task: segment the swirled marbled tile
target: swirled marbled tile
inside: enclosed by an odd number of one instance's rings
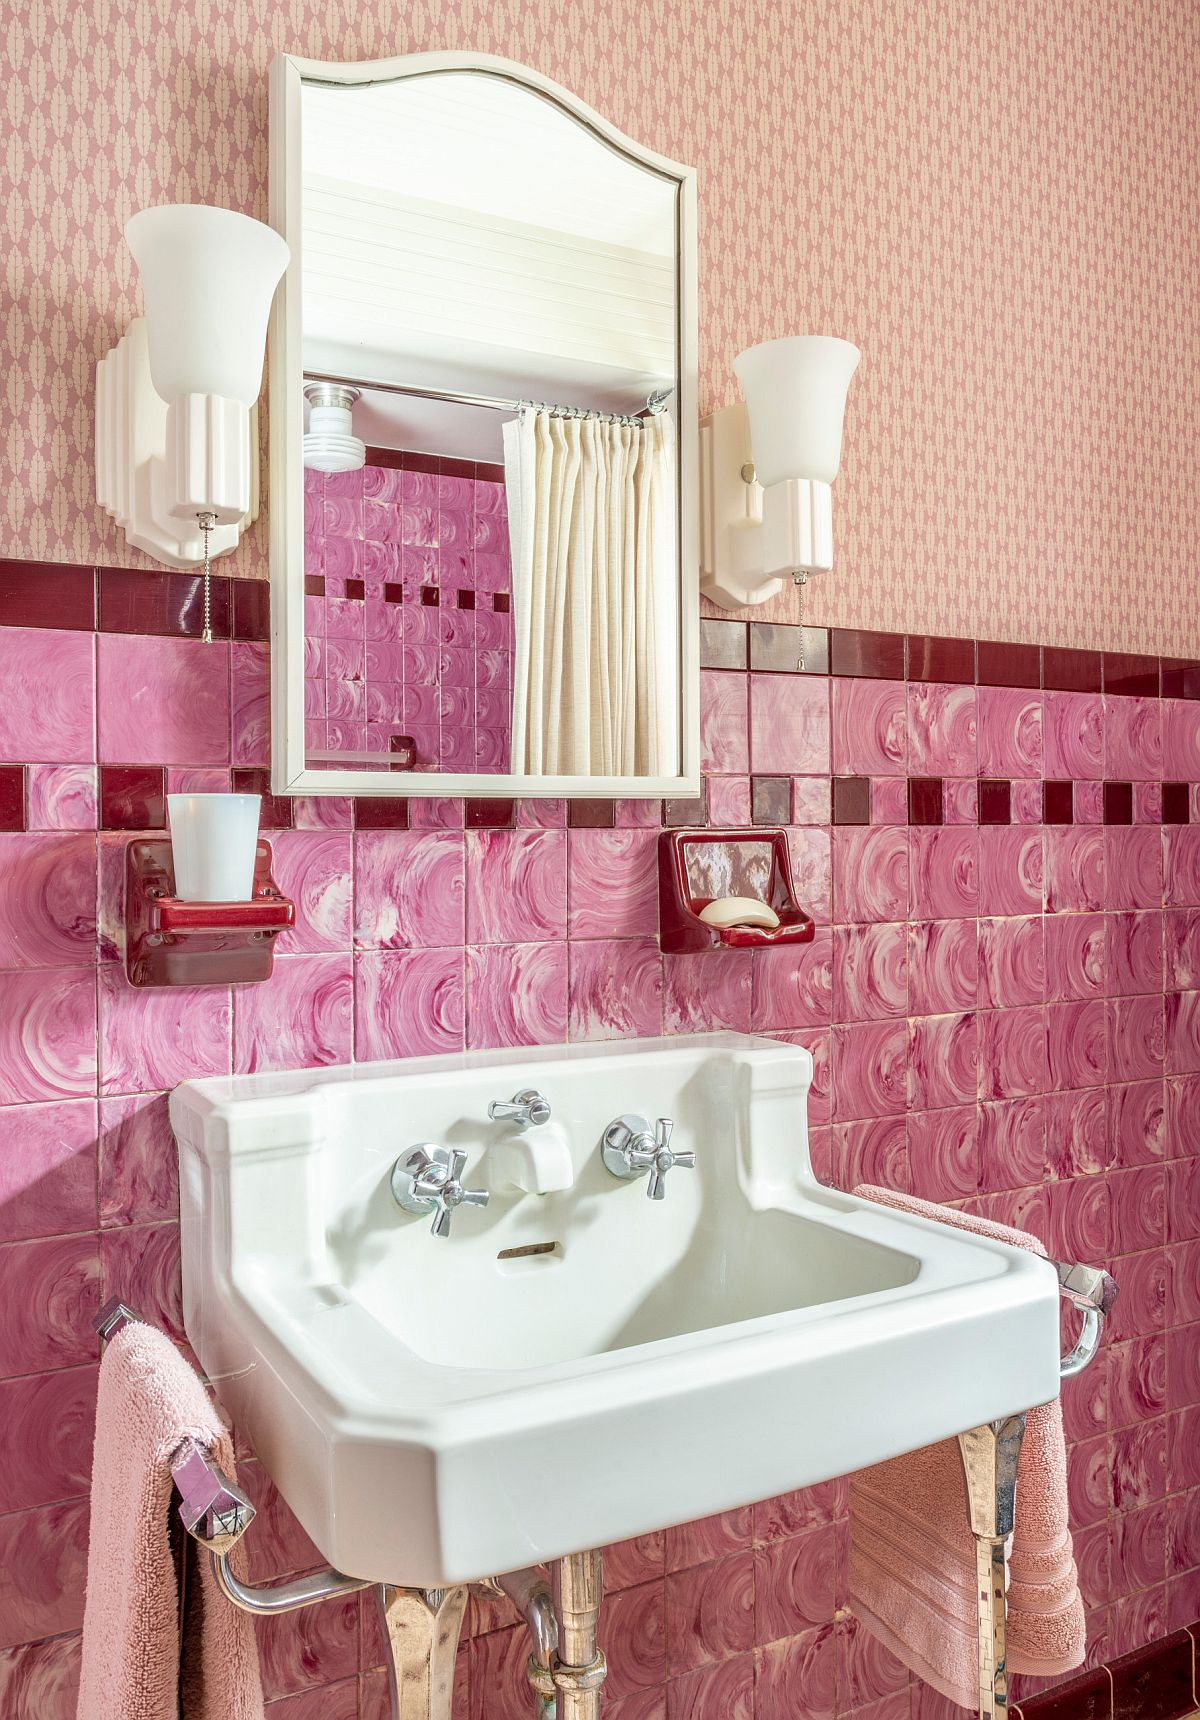
[[[78,1631],[82,1626],[87,1555],[88,1501],[76,1500],[0,1516],[0,1649]],[[35,1720],[45,1720],[39,1710]]]
[[[979,832],[973,829],[933,829],[917,828],[910,831],[911,855],[911,879],[913,910],[916,917],[932,919],[943,918],[957,919],[972,916],[977,912],[979,903]]]
[[[230,1072],[231,1005],[228,987],[132,989],[120,968],[106,966],[100,969],[100,1090],[104,1095],[166,1090],[182,1079]]]
[[[101,633],[97,640],[97,717],[100,762],[218,766],[230,763],[229,645],[221,642]]]
[[[941,1201],[972,1196],[978,1192],[980,1185],[980,1124],[978,1107],[973,1103],[943,1109],[910,1112],[907,1125],[907,1152],[913,1193],[923,1199]]]
[[[1010,798],[1011,820],[1014,825],[1026,826],[1041,824],[1043,815],[1043,783],[1039,780],[1012,780]]]
[[[907,712],[904,683],[839,677],[832,679],[832,767],[835,774],[880,776],[905,775],[908,755]]]
[[[28,826],[29,830],[95,830],[97,823],[97,775],[95,766],[83,764],[31,764],[27,771]]]
[[[1108,1066],[1105,1005],[1102,999],[1048,1004],[1046,1010],[1047,1044],[1047,1082],[1050,1089],[1078,1089],[1103,1083],[1107,1077]]]
[[[1068,1449],[1067,1456],[1068,1501],[1071,1525],[1083,1528],[1104,1522],[1112,1510],[1112,1475],[1107,1438],[1099,1437],[1079,1442]]]
[[[1047,1093],[1044,1098],[1048,1171],[1051,1176],[1062,1178],[1102,1172],[1109,1162],[1108,1092],[1103,1087],[1093,1086],[1084,1090]]]
[[[946,778],[943,783],[943,820],[946,825],[975,825],[978,821],[978,784],[976,778]]]
[[[412,831],[360,831],[355,836],[356,944],[368,948],[440,947],[463,944],[465,936],[465,869],[464,842],[461,834]],[[411,803],[413,811],[430,803]]]
[[[1169,906],[1200,906],[1200,826],[1183,826],[1165,827],[1162,833],[1165,856],[1165,899]]]
[[[640,1693],[626,1698],[611,1706],[605,1720],[650,1720],[702,1720],[753,1720],[755,1694],[755,1658],[753,1654],[743,1653],[709,1665],[700,1666],[673,1679],[665,1689]]]
[[[751,1021],[752,956],[747,950],[722,949],[716,951],[671,956],[664,959],[664,1032],[669,1033],[711,1031],[749,1032]]]
[[[978,738],[978,767],[980,776],[1003,778],[1036,778],[1042,773],[1042,703],[1040,694],[1035,691],[981,686],[975,691]]]
[[[1200,1075],[1186,1075],[1168,1080],[1166,1087],[1169,1129],[1166,1157],[1200,1155]]]
[[[835,1124],[832,1129],[831,1149],[834,1186],[847,1189],[866,1183],[907,1191],[911,1189],[911,1176],[908,1163],[906,1121],[904,1116],[893,1115]]]
[[[977,1019],[975,1013],[957,1013],[913,1018],[908,1021],[908,1103],[913,1110],[927,1110],[956,1105],[976,1097],[978,1086],[978,1040]]]
[[[360,1681],[358,1677],[351,1677],[279,1698],[269,1704],[268,1720],[389,1720],[390,1700],[387,1690],[386,1674],[378,1672],[373,1681],[364,1675],[361,1681],[363,1704],[360,1711]],[[377,1707],[368,1706],[378,1697]],[[464,1711],[461,1720],[470,1720]],[[318,1555],[312,1563],[322,1563]],[[460,1720],[457,1708],[454,1720]]]
[[[568,834],[568,924],[571,937],[608,937],[655,934],[658,928],[657,837],[647,829],[572,829]]]
[[[908,779],[904,777],[877,777],[870,778],[870,824],[875,825],[908,825]]]
[[[910,847],[908,830],[884,826],[864,828],[836,828],[832,833],[832,858],[833,912],[837,922],[894,922],[905,918],[909,910],[910,882]]]
[[[167,1094],[106,1098],[100,1101],[98,1173],[99,1214],[102,1227],[169,1220],[178,1214],[177,1149],[168,1114]]]
[[[357,1595],[351,1595],[273,1617],[255,1620],[264,1695],[268,1701],[294,1693],[319,1681],[326,1685],[356,1674],[358,1666],[359,1611]]]
[[[41,1104],[0,1107],[0,1241],[88,1231],[96,1226],[96,1101],[76,1100]]]
[[[1046,906],[1048,912],[1063,912],[1102,909],[1105,905],[1105,832],[1101,829],[1084,829],[1072,827],[1050,827],[1045,830]]]
[[[1117,910],[1142,910],[1162,907],[1164,899],[1164,861],[1162,835],[1158,827],[1109,827],[1104,831],[1106,855],[1106,907]]]
[[[759,673],[750,675],[751,769],[756,773],[788,775],[830,774],[830,699],[828,682],[820,676],[772,675]]]
[[[710,822],[717,828],[745,828],[750,824],[751,810],[750,779],[745,776],[714,777],[707,778],[708,810]]]
[[[828,1622],[837,1607],[835,1579],[837,1528],[832,1522],[754,1550],[755,1641],[760,1645],[795,1635]]]
[[[1189,700],[1166,699],[1162,701],[1163,728],[1163,776],[1169,780],[1195,781],[1200,778],[1200,704]]]
[[[925,684],[909,684],[907,691],[908,767],[910,774],[937,777],[975,777],[978,769],[976,689],[972,686]]]
[[[10,1720],[76,1720],[77,1712],[81,1637],[72,1635],[26,1644],[0,1652],[0,1711]]]
[[[403,473],[401,469],[375,466],[368,463],[361,471],[361,493],[364,499],[369,498],[377,501],[395,504],[402,500]]]
[[[231,757],[233,765],[264,766],[270,762],[270,682],[268,647],[265,643],[234,641],[230,648]]]
[[[655,938],[634,939],[572,941],[568,948],[569,1037],[573,1041],[620,1039],[661,1034],[663,1007],[663,959]]]
[[[96,836],[72,833],[0,834],[0,969],[78,966],[93,960],[96,934]]]
[[[468,832],[466,840],[467,936],[470,943],[533,943],[566,936],[567,911],[567,833],[560,830],[487,830]]]
[[[757,951],[751,966],[751,1026],[755,1032],[773,1032],[826,1025],[831,1019],[834,977],[834,932],[824,926],[817,928],[811,943]],[[667,973],[676,958],[666,957]]]
[[[0,1105],[94,1094],[96,1082],[96,974],[93,968],[60,969],[5,973],[3,981],[5,1006],[0,1012]]]
[[[1155,781],[1150,781],[1133,783],[1133,818],[1135,824],[1162,824],[1162,783]]]
[[[1046,986],[1046,971],[1044,947],[1044,920],[1039,916],[982,919],[979,923],[979,1002],[995,1008],[1009,1008],[1043,1002]]]
[[[905,923],[837,927],[834,934],[833,991],[834,1020],[842,1021],[861,1021],[905,1014],[908,1005],[907,930]]]
[[[1158,698],[1107,696],[1104,701],[1105,751],[1105,774],[1111,779],[1157,780],[1163,775],[1163,730],[1161,704]]]
[[[1118,1169],[1159,1162],[1171,1152],[1180,1151],[1186,1136],[1167,1125],[1171,1085],[1165,1087],[1160,1079],[1114,1084],[1109,1090],[1109,1163]]]
[[[847,1506],[847,1488],[845,1478],[835,1480],[807,1487],[757,1503],[753,1508],[753,1538],[756,1545],[764,1545],[845,1518]]]
[[[101,1236],[101,1262],[106,1295],[115,1295],[137,1310],[142,1317],[167,1332],[176,1342],[184,1342],[179,1227],[177,1221],[150,1225],[124,1225],[104,1231]]]
[[[836,1659],[834,1625],[826,1624],[816,1629],[766,1646],[756,1656],[755,1714],[763,1720],[787,1720],[793,1716],[803,1715],[814,1720],[826,1720],[835,1710]]]
[[[854,1616],[838,1619],[836,1630],[838,1673],[839,1712],[850,1705],[856,1710],[889,1694],[906,1688],[909,1681],[909,1669]]]
[[[1134,1168],[1110,1172],[1108,1179],[1112,1252],[1123,1254],[1161,1247],[1167,1239],[1168,1189],[1166,1170],[1162,1165],[1142,1165]]]
[[[1020,1097],[1044,1092],[1046,1083],[1046,1036],[1042,1008],[1024,1007],[982,1011],[979,1015],[979,1051],[980,1097],[992,1099]]]
[[[1015,826],[1004,828],[981,828],[978,833],[979,909],[982,914],[1000,916],[1039,914],[1043,911],[1045,892],[1045,866],[1043,833],[1040,829]]]
[[[912,921],[907,926],[909,1010],[912,1015],[930,1015],[972,1009],[977,1002],[980,975],[978,923],[973,919]]]
[[[1083,1176],[1064,1181],[1052,1181],[1047,1184],[1047,1234],[1043,1239],[1053,1258],[1075,1260],[1108,1257],[1110,1236],[1108,1182],[1104,1176]]]
[[[96,1359],[96,1342],[90,1323],[99,1306],[100,1266],[96,1236],[83,1234],[0,1244],[0,1379],[88,1363]]]
[[[567,1036],[567,950],[564,942],[535,944],[467,946],[467,1045],[473,1049],[495,1046],[561,1043]]]
[[[1045,1176],[1047,1148],[1043,1099],[1040,1095],[1009,1100],[985,1101],[980,1105],[980,1145],[981,1189],[989,1192],[1040,1184]]]
[[[907,1024],[903,1020],[835,1025],[832,1038],[833,1116],[837,1122],[883,1116],[904,1111],[906,1103]]]
[[[1136,1081],[1160,1077],[1164,1072],[1166,1053],[1166,1028],[1164,998],[1156,996],[1109,999],[1107,1006],[1110,1080],[1119,1081]]]
[[[277,947],[280,953],[313,953],[348,949],[351,943],[353,882],[351,838],[348,832],[315,834],[304,831],[283,831],[272,834],[273,868],[275,879],[284,895],[296,903],[296,927],[281,935]]]
[[[641,1690],[663,1685],[667,1672],[666,1654],[665,1583],[651,1583],[613,1595],[606,1615],[610,1642],[608,1690],[614,1700]]]
[[[362,1061],[440,1053],[463,1048],[465,1041],[464,957],[461,948],[367,952],[355,958],[355,1056]]]
[[[1200,990],[1170,993],[1166,999],[1165,1023],[1166,1041],[1166,1067],[1168,1074],[1174,1075],[1200,1072]]]
[[[1113,1594],[1126,1597],[1163,1581],[1166,1567],[1167,1525],[1167,1506],[1162,1500],[1129,1512],[1114,1515],[1111,1560]]]
[[[276,956],[271,979],[256,985],[237,988],[234,1009],[233,1062],[236,1073],[320,1066],[350,1061],[352,1054],[352,957],[347,953]]]
[[[58,764],[92,762],[95,758],[95,706],[94,643],[91,634],[36,629],[0,628],[0,758],[18,761]]]
[[[1107,989],[1107,935],[1106,916],[1097,914],[1047,916],[1045,924],[1046,999],[1055,1002],[1102,997]]]
[[[831,832],[825,828],[792,825],[787,831],[788,845],[793,883],[798,899],[818,925],[828,923],[831,917],[832,879]]]
[[[1104,719],[1102,698],[1098,695],[1046,691],[1043,697],[1044,768],[1046,776],[1053,779],[1098,779],[1104,776]]]
[[[666,1580],[666,1607],[668,1655],[668,1671],[672,1677],[750,1650],[754,1643],[756,1619],[756,1555],[748,1549],[732,1556],[670,1574]]]
[[[1114,1505],[1119,1512],[1135,1509],[1165,1495],[1167,1474],[1167,1421],[1160,1417],[1139,1426],[1119,1430],[1113,1435],[1112,1454]]]
[[[1106,984],[1109,995],[1130,995],[1162,991],[1164,978],[1164,948],[1166,971],[1172,973],[1172,961],[1176,946],[1170,915],[1164,916],[1156,911],[1116,913],[1106,915]],[[1198,923],[1194,955],[1195,979],[1187,983],[1200,985],[1200,927]],[[1190,939],[1185,939],[1182,952],[1192,948]],[[1184,956],[1187,968],[1193,967],[1192,957]]]
[[[664,1544],[665,1569],[669,1573],[704,1563],[750,1548],[753,1540],[753,1510],[749,1507],[736,1508],[685,1524],[669,1526],[665,1531]]]
[[[349,830],[352,826],[352,802],[349,797],[335,796],[295,796],[291,802],[294,829],[308,831],[333,830]]]
[[[706,774],[721,775],[745,773],[749,767],[748,736],[748,677],[743,673],[703,669],[700,679],[701,763]]]
[[[1079,780],[1073,784],[1073,802],[1074,824],[1079,825],[1101,825],[1105,823],[1104,810],[1104,798],[1105,784],[1100,780],[1089,781]]]
[[[88,1493],[91,1474],[90,1456],[94,1432],[98,1368],[88,1365],[0,1382],[0,1422],[9,1432],[4,1466],[0,1467],[0,1513],[23,1510]]]

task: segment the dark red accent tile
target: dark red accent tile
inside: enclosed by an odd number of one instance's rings
[[[568,802],[567,813],[567,823],[570,828],[609,828],[615,826],[615,804],[610,801],[573,799]]]
[[[403,604],[405,597],[403,584],[388,581],[384,586],[384,598],[386,603]]]
[[[1162,786],[1162,824],[1186,824],[1190,822],[1190,785],[1185,782],[1165,782]]]
[[[229,582],[232,605],[232,632],[234,639],[241,641],[267,641],[270,635],[270,583],[267,579],[247,578],[231,578]]]
[[[509,613],[511,606],[510,594],[506,592],[493,593],[492,606],[494,613]]]
[[[832,782],[831,809],[831,822],[835,825],[866,825],[870,823],[870,779],[865,777],[833,777]]]
[[[99,794],[100,828],[112,830],[138,830],[161,829],[166,827],[165,770],[163,766],[134,766],[100,765],[99,770]]]
[[[1048,690],[1099,693],[1103,688],[1101,652],[1057,647],[1044,647],[1042,654],[1042,673],[1043,687]]]
[[[831,674],[872,678],[905,679],[905,635],[860,630],[831,629],[829,637],[829,664]]]
[[[1112,1720],[1112,1685],[1107,1668],[1101,1667],[1035,1696],[1022,1700],[1019,1705],[1023,1720]]]
[[[1103,784],[1104,794],[1104,824],[1133,824],[1133,787],[1131,782],[1108,781]]]
[[[748,662],[748,628],[746,623],[702,618],[700,622],[700,667],[745,670]]]
[[[439,458],[439,475],[447,477],[464,478],[473,482],[477,475],[476,461],[444,456]]]
[[[417,760],[417,746],[414,738],[406,734],[395,733],[389,736],[389,752],[393,757],[393,769],[402,770],[410,770],[415,767]]]
[[[18,832],[26,829],[26,816],[23,765],[0,765],[0,832]]]
[[[401,469],[406,465],[408,456],[403,450],[367,445],[366,451],[365,465],[386,469]]]
[[[346,578],[345,583],[345,596],[347,600],[356,601],[363,601],[365,597],[365,581],[357,578]]]
[[[782,826],[790,823],[791,811],[791,779],[786,777],[753,776],[751,780],[751,820],[754,825]]]
[[[440,591],[438,587],[432,586],[423,586],[420,591],[422,606],[440,606]]]
[[[1111,1663],[1114,1720],[1176,1720],[1195,1711],[1193,1683],[1193,1642],[1187,1630],[1181,1630]]]
[[[465,825],[466,829],[511,828],[515,822],[515,801],[511,799],[468,798],[465,802]]]
[[[372,796],[368,797],[355,797],[353,803],[354,821],[356,829],[405,829],[409,827],[409,802],[407,798]]]
[[[309,597],[322,598],[326,595],[326,584],[324,576],[318,575],[304,575],[304,594]]]
[[[0,558],[0,626],[53,628],[67,630],[91,631],[95,625],[95,568],[73,564]]]
[[[978,785],[978,820],[981,825],[1007,825],[1011,823],[1011,781],[1003,779],[980,779]]]
[[[829,630],[822,628],[811,628],[785,624],[753,623],[749,626],[750,644],[750,666],[753,670],[826,675],[829,671]]]
[[[406,470],[429,475],[437,475],[442,472],[445,463],[437,455],[405,450],[399,463]]]
[[[946,637],[909,635],[908,640],[908,678],[913,681],[955,684],[974,684],[976,677],[976,649],[974,640]]]
[[[1155,657],[1123,653],[1105,652],[1103,656],[1103,690],[1106,694],[1145,697],[1159,697],[1161,683],[1159,659]]]
[[[272,793],[269,770],[263,769],[235,768],[231,774],[233,792],[257,794],[262,797],[260,816],[260,829],[291,829],[293,822],[293,799],[288,796],[278,796]]]
[[[1073,793],[1073,783],[1068,780],[1048,780],[1043,783],[1043,823],[1048,824],[1072,824],[1074,820]]]
[[[98,570],[100,632],[175,637],[199,637],[203,624],[203,580],[196,573],[107,567]],[[214,575],[211,582],[211,616],[214,638],[229,638],[230,616],[229,579]]]
[[[978,685],[1035,688],[1041,685],[1041,649],[1036,645],[979,640],[976,646]]]
[[[476,606],[476,594],[473,590],[459,589],[456,594],[456,603],[458,608],[464,610],[474,610]]]
[[[908,812],[910,824],[930,826],[943,824],[943,778],[909,777],[908,782]]]
[[[670,828],[704,826],[707,821],[706,804],[703,792],[698,799],[671,799],[662,801],[662,820],[664,826]]]
[[[1161,693],[1164,698],[1175,698],[1200,700],[1200,663],[1192,660],[1167,658],[1161,661]]]
[[[476,481],[505,484],[505,471],[503,465],[484,462],[476,462]]]

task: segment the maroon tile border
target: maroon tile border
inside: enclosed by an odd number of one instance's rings
[[[1108,781],[1103,784],[1103,816],[1105,825],[1123,824],[1128,825],[1133,823],[1133,786],[1131,782]]]
[[[855,676],[869,678],[904,679],[906,664],[906,635],[854,630],[831,630],[829,660],[831,673],[838,676]]]
[[[1071,780],[1051,780],[1043,781],[1043,823],[1048,824],[1071,824],[1073,820],[1073,784]]]
[[[0,626],[92,631],[96,622],[95,569],[74,564],[0,559]]]
[[[743,670],[748,667],[748,628],[746,622],[724,621],[703,617],[700,622],[700,664],[702,668],[717,668]]]
[[[610,828],[615,826],[615,803],[611,801],[573,799],[568,802],[567,811],[567,823],[569,828]]]
[[[835,825],[865,825],[870,823],[870,779],[865,777],[833,777],[831,785],[831,822]]]
[[[100,828],[108,830],[135,830],[162,829],[166,827],[166,799],[165,768],[161,766],[140,766],[101,765],[98,772]]]
[[[978,783],[978,820],[981,825],[1008,825],[1011,821],[1011,784],[1009,780],[979,778]]]
[[[234,792],[241,793],[259,794],[262,798],[260,817],[260,828],[264,830],[290,829],[293,824],[294,799],[289,796],[276,796],[271,792],[270,773],[265,769],[235,768],[231,774],[231,785]]]
[[[752,776],[751,781],[751,822],[755,825],[776,826],[790,824],[792,804],[792,790],[791,779],[761,776]]]
[[[1010,1712],[1018,1720],[1180,1720],[1196,1712],[1196,1640],[1199,1624],[1172,1633],[1107,1664],[1014,1704]]]
[[[1099,693],[1103,690],[1102,653],[1069,648],[1043,647],[1042,658],[1042,684],[1046,690]]]
[[[166,637],[200,637],[203,626],[203,578],[192,572],[105,567],[98,570],[99,631],[107,633],[139,634]],[[211,623],[214,639],[230,638],[231,595],[229,578],[213,575],[211,579]]]
[[[1121,653],[1105,652],[1103,656],[1103,689],[1104,693],[1153,698],[1159,696],[1161,682],[1159,661],[1157,657]]]
[[[1036,645],[981,640],[977,642],[977,677],[979,685],[1038,688],[1041,684],[1041,648]]]
[[[382,829],[407,829],[409,825],[409,802],[407,798],[369,797],[355,797],[353,801],[354,822],[356,828],[361,830]]]
[[[976,681],[976,644],[974,640],[909,634],[907,641],[907,657],[908,679],[915,681],[941,683],[972,684]]]
[[[414,451],[379,447],[368,445],[366,451],[366,465],[395,470],[399,469],[449,477],[462,477],[475,481],[504,483],[504,469],[502,464],[476,461]]]
[[[232,618],[233,637],[240,641],[267,641],[270,635],[270,586],[267,580],[249,578],[229,579],[233,609]]]
[[[512,828],[515,822],[515,811],[516,803],[514,799],[467,798],[464,804],[464,820],[466,829]]]
[[[910,825],[942,825],[944,813],[943,778],[909,777],[908,782],[908,815]]]
[[[1185,782],[1163,782],[1162,787],[1162,807],[1161,820],[1163,824],[1186,824],[1190,822],[1190,785]]]
[[[751,623],[749,628],[750,648],[750,669],[760,671],[825,675],[829,673],[830,657],[830,633],[828,629],[804,627],[788,624]]]
[[[26,828],[26,809],[23,765],[0,765],[0,832],[20,832]]]

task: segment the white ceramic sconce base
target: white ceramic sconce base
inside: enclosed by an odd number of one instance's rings
[[[210,464],[227,468],[231,479],[217,525],[210,535],[210,553],[214,558],[235,548],[242,531],[256,518],[259,507],[257,413],[235,402],[187,395],[171,408],[158,395],[151,380],[146,320],[138,317],[96,368],[96,481],[98,501],[122,528],[129,543],[170,567],[187,568],[203,562],[203,539],[196,517],[181,517],[182,502],[196,485],[188,481],[202,450]],[[249,500],[240,516],[236,511],[238,494]]]

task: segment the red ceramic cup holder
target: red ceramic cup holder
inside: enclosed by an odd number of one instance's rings
[[[752,949],[811,942],[815,924],[795,899],[786,834],[783,830],[719,830],[688,828],[661,832],[659,841],[660,945],[667,954],[728,947]],[[779,915],[779,927],[715,927],[700,919],[700,911],[716,898],[728,896],[752,897],[768,904]]]
[[[164,839],[138,839],[127,844],[125,886],[126,976],[136,987],[199,986],[262,981],[271,975],[275,940],[280,932],[295,924],[295,904],[283,897],[271,876],[272,853],[267,841],[257,843],[253,895],[247,902],[187,902],[175,897],[171,843]]]

